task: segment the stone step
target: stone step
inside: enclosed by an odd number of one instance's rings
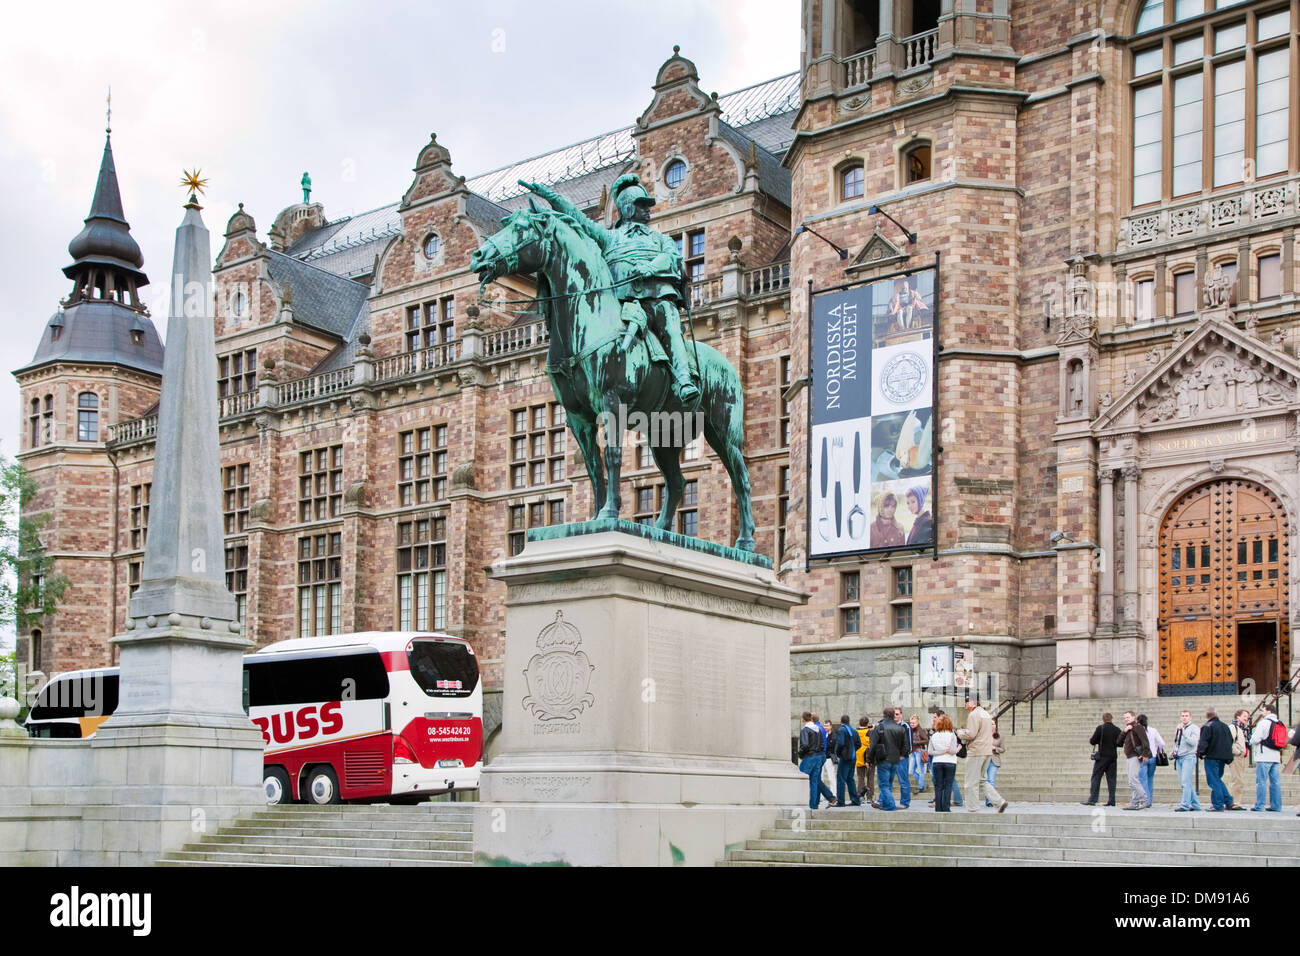
[[[203,842],[203,846],[232,846],[250,847],[268,845],[329,849],[376,849],[472,852],[472,839],[416,839],[398,836],[384,836],[379,834],[344,837],[333,834],[327,836],[291,835],[281,833],[269,828],[263,831],[245,832],[246,828],[233,828],[229,831],[224,830]]]
[[[1004,847],[1031,850],[1038,848],[1117,851],[1116,837],[1112,835],[1061,835],[1049,837],[1018,834],[963,834],[916,831],[893,831],[887,836],[890,847],[921,845]],[[1293,865],[1300,865],[1300,846],[1277,845],[1242,841],[1198,839],[1168,839],[1154,834],[1138,837],[1125,833],[1121,852],[1141,854],[1166,852],[1258,857],[1290,860]],[[860,832],[817,831],[813,834],[796,834],[789,831],[772,830],[763,832],[760,838],[746,842],[745,849],[775,849],[782,850],[819,848],[823,850],[852,851],[861,845],[879,843],[880,835]]]
[[[462,831],[467,832],[472,830],[472,818],[447,820],[419,817],[392,819],[364,817],[314,817],[309,814],[283,814],[267,815],[259,812],[245,818],[259,824],[282,826],[294,826],[317,829],[359,828],[422,831],[433,830]]]
[[[185,845],[182,852],[199,853],[224,853],[266,855],[307,855],[337,858],[341,860],[358,857],[383,858],[395,861],[406,860],[421,860],[429,862],[455,861],[472,858],[472,849],[414,849],[394,848],[381,845],[353,845],[349,846],[305,845],[289,842],[268,841],[260,843],[241,842],[236,844],[202,843]]]
[[[1120,848],[1102,851],[970,846],[966,847],[918,844],[908,847],[911,853],[901,853],[886,844],[859,852],[831,852],[800,850],[731,850],[727,860],[749,860],[800,863],[815,865],[886,865],[909,866],[959,865],[981,861],[988,862],[991,856],[1000,861],[1023,861],[1021,865],[1092,863],[1107,865],[1121,865],[1134,862],[1134,856]],[[1202,857],[1190,854],[1163,853],[1144,857],[1139,865],[1179,866],[1208,865],[1212,866],[1259,865],[1261,861],[1252,857],[1226,856]]]
[[[464,859],[445,860],[427,859],[393,859],[386,856],[343,856],[301,853],[292,850],[281,853],[269,853],[225,852],[205,849],[176,851],[160,861],[164,865],[196,864],[205,866],[228,865],[327,866],[472,866],[472,857],[466,854]]]
[[[318,837],[330,839],[382,839],[386,838],[459,842],[469,842],[472,838],[472,830],[447,830],[440,828],[402,830],[378,828],[339,828],[283,827],[244,820],[234,825],[221,827],[220,835],[243,835],[252,836],[273,834],[288,837]]]
[[[1089,827],[1095,824],[1097,808],[1079,807],[1077,812],[1047,808],[1030,812],[1017,812],[1012,808],[1001,815],[985,808],[973,814],[962,812],[936,814],[931,807],[921,811],[914,806],[911,810],[891,813],[873,810],[824,810],[812,812],[801,810],[783,810],[775,823],[780,827],[797,825],[814,830],[822,828],[890,831],[895,828],[925,826],[958,831],[973,827],[1033,831],[1037,828]],[[1159,826],[1169,832],[1213,830],[1220,831],[1274,833],[1300,843],[1300,823],[1294,815],[1266,813],[1176,813],[1166,808],[1129,813],[1106,807],[1105,825],[1110,828]]]
[[[857,856],[850,861],[835,863],[777,862],[764,859],[744,860],[723,860],[714,865],[722,867],[795,867],[806,866],[829,867],[837,866],[857,868],[894,867],[969,867],[973,866],[1020,867],[1031,867],[1041,865],[1039,861],[995,858],[968,859],[937,856],[923,856],[882,855],[872,858]],[[1127,862],[1099,863],[1074,861],[1070,866],[1079,867],[1139,867],[1144,864]]]

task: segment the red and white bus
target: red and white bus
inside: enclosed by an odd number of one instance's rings
[[[439,634],[374,632],[281,641],[244,657],[245,708],[264,736],[264,785],[269,804],[300,800],[321,804],[350,800],[418,800],[431,794],[478,788],[482,751],[482,692],[476,656],[466,640]],[[55,675],[39,693],[26,723],[32,737],[89,738],[117,707],[119,669],[115,667]]]
[[[439,634],[374,632],[288,640],[272,644],[244,658],[248,713],[265,737],[264,785],[270,805],[293,800],[322,804],[358,799],[392,798],[418,800],[431,794],[478,788],[482,748],[482,697],[477,660],[469,643],[461,639]]]

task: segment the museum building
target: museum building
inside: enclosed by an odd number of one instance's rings
[[[1300,1],[1148,0],[1067,5],[1049,0],[803,0],[801,70],[725,96],[705,92],[694,64],[675,51],[654,76],[651,99],[633,125],[466,179],[434,136],[417,153],[410,188],[392,205],[335,220],[308,194],[276,215],[263,240],[243,206],[228,222],[214,269],[226,573],[248,633],[256,641],[374,629],[446,630],[474,643],[490,690],[501,687],[505,589],[483,570],[523,548],[528,530],[589,517],[592,493],[545,372],[547,330],[526,280],[501,280],[481,299],[469,255],[529,198],[517,179],[546,183],[603,223],[614,223],[613,181],[635,171],[655,198],[651,225],[675,239],[689,278],[688,337],[715,346],[741,374],[758,549],[809,602],[793,614],[793,711],[873,713],[887,700],[921,706],[918,648],[962,648],[973,691],[1001,698],[1070,663],[1073,694],[1145,697],[1274,687],[1296,669],[1289,633],[1300,447],[1294,237],[1300,217]],[[20,459],[40,487],[31,510],[50,515],[42,540],[71,584],[57,613],[19,640],[20,659],[44,674],[108,662],[141,575],[163,347],[138,291],[148,280],[122,207],[108,142],[89,218],[69,247],[71,290],[44,328],[31,363],[16,371],[25,419]],[[823,370],[812,364],[810,305],[822,291],[936,268],[930,319],[934,348],[929,540],[822,558],[812,554],[809,402]],[[730,545],[739,531],[729,478],[710,448],[695,442],[683,454],[687,487],[675,530]],[[623,516],[653,522],[664,491],[647,449],[628,437]]]

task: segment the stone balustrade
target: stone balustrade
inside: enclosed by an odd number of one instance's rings
[[[934,58],[938,42],[938,29],[903,38],[900,42],[903,57],[902,71],[928,66]]]
[[[871,81],[875,74],[876,55],[875,50],[868,50],[843,60],[844,74],[844,87],[846,91],[866,85]]]
[[[316,400],[344,390],[352,384],[355,369],[348,367],[342,369],[318,374],[280,384],[276,388],[277,404],[282,406],[298,402]]]
[[[483,334],[483,353],[485,357],[492,358],[515,353],[548,343],[549,337],[545,321],[530,322]]]
[[[1265,226],[1271,220],[1279,220],[1299,214],[1300,177],[1288,179],[1276,179],[1219,192],[1209,198],[1197,198],[1171,203],[1157,210],[1135,212],[1121,220],[1118,245],[1120,252],[1209,237],[1243,226]]]
[[[379,382],[389,381],[447,366],[457,359],[459,350],[455,341],[412,352],[404,352],[376,359],[374,381]]]
[[[152,439],[156,436],[158,418],[156,414],[108,425],[108,444],[116,444],[145,439]]]
[[[785,261],[750,270],[745,273],[743,290],[747,297],[753,297],[788,291],[790,283],[790,262]]]
[[[258,394],[256,390],[250,390],[221,397],[219,401],[219,416],[224,418],[243,413],[252,409],[257,403]]]

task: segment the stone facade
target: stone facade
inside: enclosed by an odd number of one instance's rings
[[[717,100],[702,91],[694,64],[675,53],[655,77],[653,98],[633,127],[603,142],[615,158],[574,165],[568,157],[467,179],[435,137],[419,151],[411,187],[395,206],[331,225],[322,206],[288,206],[263,244],[250,214],[233,217],[218,261],[217,353],[224,358],[256,352],[256,382],[222,399],[222,466],[249,465],[244,524],[227,545],[247,548],[246,625],[259,643],[298,635],[303,540],[339,534],[336,569],[325,555],[323,586],[337,585],[341,629],[388,629],[400,626],[404,524],[445,518],[445,628],[477,646],[490,687],[500,687],[505,591],[483,568],[510,553],[512,522],[586,517],[592,512],[573,440],[531,426],[535,408],[550,417],[543,328],[524,300],[529,283],[507,279],[480,302],[468,255],[524,197],[500,185],[516,178],[542,179],[612,223],[607,187],[619,172],[637,170],[657,201],[653,224],[683,237],[692,283],[694,336],[719,348],[742,376],[759,550],[772,556],[785,584],[811,593],[792,614],[794,712],[875,712],[925,643],[969,643],[1000,696],[1021,692],[1060,663],[1073,666],[1072,692],[1154,695],[1169,623],[1160,617],[1161,522],[1177,496],[1209,480],[1250,479],[1279,497],[1293,529],[1297,474],[1294,226],[1300,221],[1294,114],[1288,172],[1132,208],[1134,56],[1176,27],[1136,30],[1142,2],[1066,6],[1046,0],[803,2],[801,28],[807,40],[796,92],[745,114],[744,91]],[[938,263],[937,548],[806,565],[808,283],[818,288]],[[49,544],[72,576],[67,609],[44,629],[53,670],[103,662],[107,636],[121,630],[129,584],[131,488],[149,480],[156,381],[107,372],[115,427],[111,442],[75,447],[23,448],[56,518]],[[697,534],[729,543],[736,536],[730,486],[720,463],[706,447],[684,469],[697,484]],[[405,503],[402,436],[446,426],[445,445],[430,446],[429,500]],[[54,382],[62,428],[74,424],[77,370],[58,367],[20,375],[25,407]],[[1207,304],[1216,265],[1239,263],[1229,303]],[[73,547],[77,533],[62,505],[90,508],[100,536]],[[638,491],[659,483],[652,467],[627,478],[625,517],[637,514]],[[1234,363],[1232,390],[1191,405],[1196,390],[1224,380],[1215,355]],[[341,448],[340,466],[303,473],[303,453]],[[1268,3],[1206,12],[1253,28]],[[842,261],[821,238],[791,229],[805,223],[850,254]],[[1299,15],[1292,3],[1289,47],[1294,76]],[[861,188],[847,197],[843,175],[861,164]],[[898,630],[897,602],[910,598],[911,625]],[[846,575],[856,574],[860,598],[844,602]],[[918,234],[914,245],[874,205]],[[1177,275],[1195,273],[1192,306]],[[857,608],[858,633],[846,633],[845,610]],[[690,256],[691,234],[703,231],[702,255]],[[513,469],[523,437],[523,487]],[[1289,592],[1277,620],[1290,624]]]

